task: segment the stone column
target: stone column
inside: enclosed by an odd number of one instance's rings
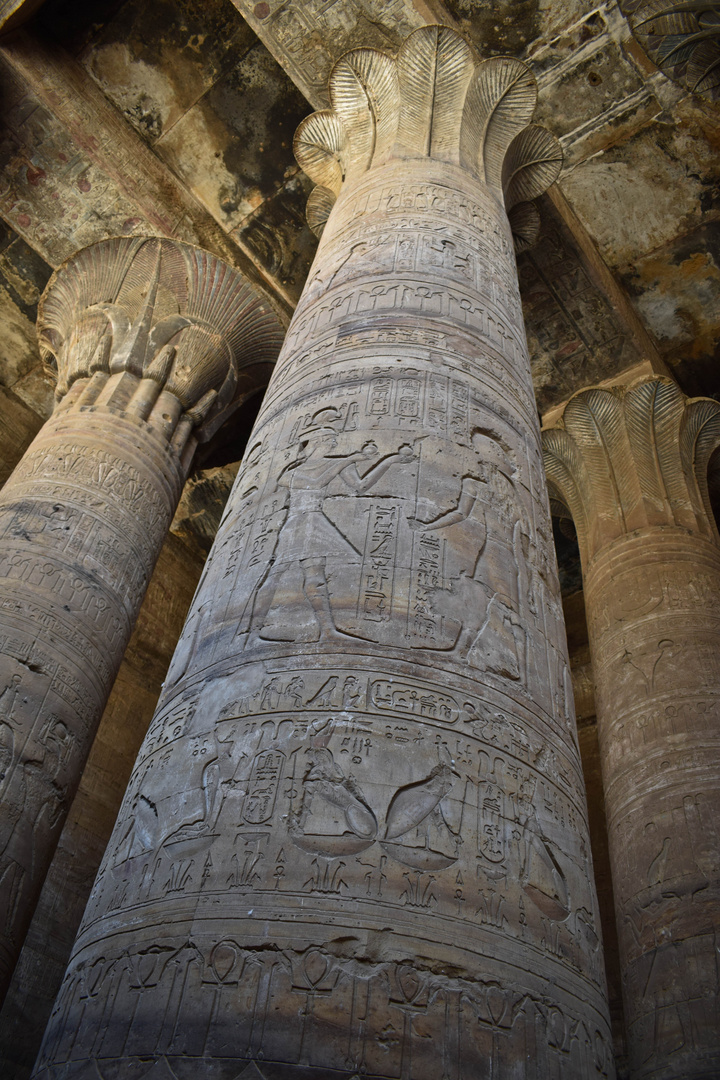
[[[578,532],[584,575],[585,598],[596,688],[596,699],[632,1077],[683,1079],[716,1076],[720,1068],[720,1022],[717,948],[720,931],[720,736],[720,542],[707,495],[707,468],[711,453],[720,442],[720,405],[705,398],[687,401],[672,381],[652,378],[627,389],[589,389],[570,399],[558,428],[542,433],[551,490],[570,510]]]
[[[349,53],[335,67],[330,86],[333,110],[310,115],[296,134],[297,160],[317,183],[308,216],[324,234],[124,802],[49,1026],[37,1076],[64,1076],[68,1068],[144,1077],[154,1065],[161,1076],[217,1075],[271,1080],[364,1075],[380,1078],[610,1076],[612,1065],[584,798],[535,406],[506,207],[522,200],[514,215],[522,242],[536,224],[531,199],[558,174],[561,155],[552,137],[530,124],[537,94],[531,72],[511,58],[481,62],[457,33],[429,26],[409,37],[395,60],[371,49]]]
[[[170,524],[198,439],[207,439],[245,394],[263,383],[283,338],[279,322],[236,271],[200,249],[169,240],[137,238],[104,241],[80,252],[56,272],[45,293],[39,316],[41,351],[58,378],[56,407],[0,493],[0,960],[0,989],[6,989],[64,820],[156,560]]]

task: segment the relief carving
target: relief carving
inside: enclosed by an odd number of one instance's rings
[[[333,423],[341,419],[336,409],[325,409],[314,415],[311,428],[301,434],[297,457],[278,476],[277,487],[287,489],[286,515],[278,531],[277,539],[267,571],[260,579],[256,592],[249,604],[246,648],[251,649],[259,640],[317,641],[322,638],[335,637],[339,632],[333,615],[325,567],[327,558],[358,561],[360,553],[323,510],[329,485],[337,476],[352,491],[363,495],[395,463],[406,464],[415,458],[410,444],[403,444],[397,452],[379,457],[376,443],[368,441],[358,451],[337,456],[331,452],[337,447],[337,435]],[[299,574],[301,588],[309,608],[305,620],[296,617],[294,626],[289,626],[278,591],[283,588],[283,577]],[[358,463],[369,464],[361,473],[358,468]],[[273,608],[277,613],[273,622]]]
[[[79,252],[56,270],[40,302],[38,331],[43,361],[57,379],[57,406],[0,494],[0,635],[3,678],[22,664],[23,707],[13,704],[2,721],[5,796],[0,807],[0,891],[4,911],[0,937],[0,994],[5,992],[70,803],[172,517],[199,438],[208,438],[275,358],[283,334],[274,314],[259,300],[237,272],[202,250],[166,239],[135,237],[103,241]],[[190,848],[200,841],[181,834],[162,851],[179,853],[177,887],[187,878]],[[137,849],[148,825],[137,805],[137,831],[127,849]]]

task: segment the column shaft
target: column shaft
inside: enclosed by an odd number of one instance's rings
[[[325,229],[316,262],[290,329],[100,871],[38,1064],[37,1076],[62,1076],[67,1068],[143,1069],[148,1061],[165,1062],[173,1076],[216,1068],[228,1076],[302,1078],[353,1075],[414,1080],[475,1076],[588,1078],[613,1075],[584,798],[536,415],[508,222],[498,196],[460,167],[420,157],[380,165],[343,190]]]
[[[717,764],[720,759],[720,552],[715,544],[672,527],[638,531],[613,543],[595,559],[584,581],[596,685],[597,709],[633,1076],[657,1078],[709,1077],[720,1064],[717,949],[720,852],[720,781]]]
[[[54,274],[41,302],[38,334],[44,359],[58,376],[58,405],[0,493],[0,956],[0,992],[4,995],[83,766],[175,508],[199,437],[208,437],[248,391],[256,388],[280,348],[281,326],[235,271],[202,250],[161,238],[134,237],[101,242],[78,253]]]
[[[182,488],[184,473],[177,458],[147,426],[106,409],[74,408],[59,413],[47,422],[0,494],[0,731],[3,752],[2,831],[0,838],[0,909],[2,913],[2,982],[8,982],[79,776]]]
[[[671,380],[651,377],[625,388],[583,390],[567,404],[558,427],[542,432],[551,493],[566,504],[577,526],[583,569],[586,611],[595,682],[598,730],[606,804],[631,1076],[636,1080],[701,1080],[720,1071],[720,1027],[717,936],[720,929],[719,754],[720,676],[720,544],[708,497],[707,474],[709,460],[720,442],[720,405],[708,399],[687,400]]]

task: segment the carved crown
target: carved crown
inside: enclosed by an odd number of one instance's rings
[[[237,271],[204,250],[167,238],[134,237],[106,239],[79,251],[54,273],[39,304],[38,335],[43,363],[57,378],[56,396],[61,399],[76,379],[89,377],[94,371],[127,372],[161,382],[164,389],[178,398],[186,414],[203,401],[201,438],[210,437],[240,397],[266,385],[285,333],[276,315]]]
[[[561,514],[569,512],[576,527],[583,563],[587,564],[602,546],[633,530],[660,525],[678,526],[718,541],[708,489],[708,468],[711,456],[720,444],[720,404],[709,398],[687,399],[671,379],[650,377],[626,388],[592,388],[581,391],[567,403],[558,426],[542,432],[544,458],[551,500]]]
[[[391,160],[427,157],[461,166],[487,184],[505,205],[519,251],[535,241],[540,221],[532,201],[558,177],[562,164],[562,149],[552,133],[531,123],[537,100],[537,85],[528,66],[510,56],[481,60],[471,46],[455,31],[445,26],[425,26],[411,33],[394,58],[370,47],[350,51],[337,62],[328,81],[332,109],[313,113],[300,124],[293,143],[298,164],[318,186],[312,191],[307,208],[308,223],[319,236],[344,183],[351,183],[371,168]]]

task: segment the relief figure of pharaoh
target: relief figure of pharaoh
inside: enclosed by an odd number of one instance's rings
[[[344,635],[336,627],[332,612],[330,592],[326,575],[326,559],[341,557],[356,563],[363,557],[323,510],[329,485],[338,476],[352,492],[361,495],[368,491],[394,463],[407,463],[414,460],[416,454],[410,444],[402,444],[396,452],[378,458],[378,449],[374,441],[366,441],[359,450],[343,455],[334,454],[339,439],[332,423],[320,423],[301,433],[298,456],[281,471],[276,486],[287,491],[287,512],[279,531],[272,561],[255,594],[249,619],[247,649],[263,641],[315,641]],[[298,585],[312,609],[314,620],[306,629],[299,628],[292,618],[282,614],[285,603],[280,601],[279,589],[285,594],[288,585],[297,592]],[[364,473],[357,467],[362,463],[370,464]]]
[[[473,519],[480,532],[478,553],[472,572],[461,571],[461,577],[477,584],[478,612],[484,612],[480,623],[466,628],[465,641],[468,662],[474,667],[515,680],[524,680],[526,664],[526,637],[519,608],[519,565],[522,560],[521,547],[524,517],[516,484],[516,469],[498,440],[476,430],[472,436],[472,445],[477,459],[475,464],[462,478],[460,492],[455,506],[426,523],[412,517],[407,520],[411,528],[427,532],[440,530]]]

